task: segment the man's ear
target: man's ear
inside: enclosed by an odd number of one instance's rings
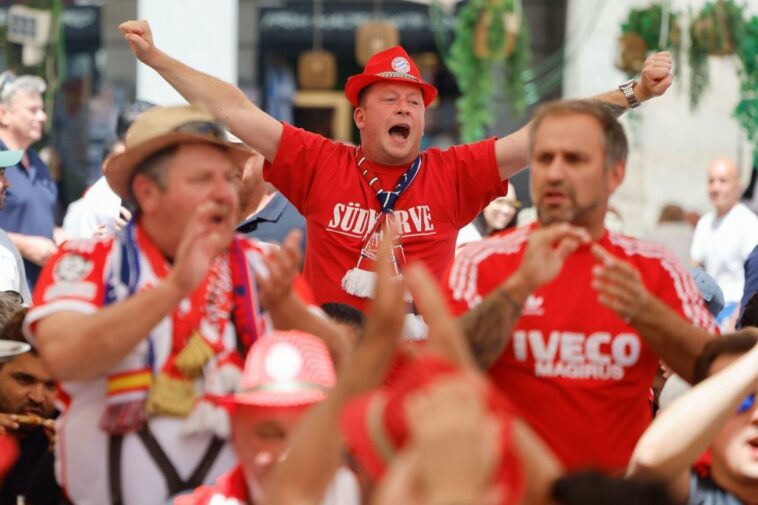
[[[7,127],[7,122],[6,117],[9,111],[8,110],[8,106],[5,104],[0,104],[0,123],[3,127]]]
[[[620,161],[614,166],[608,170],[607,178],[609,194],[612,194],[623,182],[625,176],[626,166],[626,161]]]
[[[149,214],[156,209],[159,194],[161,190],[156,183],[140,173],[134,179],[132,186],[134,197],[139,207],[144,214]]]
[[[361,131],[365,126],[366,116],[366,112],[364,108],[359,106],[354,109],[353,117],[357,128]]]

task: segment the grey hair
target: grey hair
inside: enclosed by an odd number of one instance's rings
[[[0,93],[0,103],[6,105],[10,105],[16,94],[20,91],[42,95],[47,89],[45,81],[40,77],[32,75],[23,75],[14,79],[12,75],[3,75],[4,79],[0,80],[3,84]]]

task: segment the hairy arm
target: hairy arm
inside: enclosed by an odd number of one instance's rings
[[[573,253],[580,244],[589,242],[590,238],[586,230],[563,223],[539,228],[531,233],[520,264],[516,271],[501,284],[487,295],[480,303],[458,318],[459,323],[477,362],[484,369],[489,368],[499,357],[509,340],[513,329],[521,313],[521,308],[529,295],[541,286],[553,280],[560,272],[566,257]]]
[[[600,302],[627,320],[660,358],[686,381],[691,382],[695,361],[705,345],[713,336],[705,330],[695,326],[676,312],[647,289],[642,281],[640,273],[630,264],[617,258],[598,244],[594,244],[591,251],[599,263],[593,271],[593,286],[598,290]]]
[[[678,497],[686,498],[688,490],[687,486],[690,467],[707,448],[724,425],[735,413],[737,408],[746,396],[758,388],[758,345],[722,370],[694,387],[658,416],[638,441],[628,467],[628,476],[653,478],[669,482]],[[746,329],[745,333],[758,334],[757,329]]]
[[[273,161],[280,143],[283,127],[279,122],[261,110],[250,101],[239,88],[188,66],[161,51],[154,45],[152,33],[147,22],[143,20],[123,22],[119,27],[135,55],[139,60],[152,68],[187,100],[192,103],[202,103],[217,118],[226,124],[234,134],[246,144],[260,153],[269,161]]]
[[[656,297],[652,296],[637,316],[630,319],[631,324],[659,357],[673,370],[685,380],[691,383],[695,361],[708,341],[716,337],[703,329],[693,325]]]
[[[495,145],[495,153],[501,179],[505,180],[527,166],[529,158],[529,131],[531,126],[531,122],[513,133],[498,139]],[[672,66],[672,57],[667,51],[651,55],[645,62],[640,79],[633,88],[634,95],[640,103],[661,95],[670,87],[672,80],[671,70]],[[605,105],[617,118],[629,109],[629,104],[623,93],[618,88],[611,91],[589,98],[589,100],[597,101]]]
[[[488,369],[499,357],[509,340],[513,329],[521,313],[522,307],[531,291],[526,285],[522,277],[515,274],[488,295],[481,303],[458,318],[458,322],[463,333],[467,338],[472,352],[477,362],[482,369]]]
[[[47,237],[21,234],[20,233],[8,232],[9,237],[23,257],[29,261],[39,266],[44,266],[47,262],[57,251],[57,247],[53,241]]]

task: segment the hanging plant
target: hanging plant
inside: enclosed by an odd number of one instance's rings
[[[740,64],[738,71],[740,78],[741,99],[735,109],[734,114],[739,123],[745,130],[753,146],[754,158],[758,160],[758,16],[754,16],[750,20],[735,26],[734,31],[735,50]]]
[[[706,3],[694,18],[690,28],[690,45],[688,53],[688,59],[690,67],[690,104],[693,109],[697,108],[702,94],[709,85],[710,79],[708,63],[708,56],[726,56],[734,54],[736,46],[735,33],[740,31],[745,22],[743,15],[743,7],[737,4],[732,0],[718,0]]]
[[[671,51],[676,63],[674,68],[678,70],[681,57],[681,32],[677,15],[669,12],[665,41],[661,43],[661,30],[665,23],[663,7],[659,4],[654,4],[646,9],[631,9],[628,16],[621,26],[622,35],[619,41],[619,55],[616,66],[631,76],[639,74],[648,53],[666,50]]]
[[[496,64],[503,63],[506,73],[506,92],[517,114],[522,114],[525,106],[523,75],[529,64],[528,40],[524,24],[514,11],[514,0],[468,0],[459,11],[455,38],[451,46],[446,64],[456,78],[462,95],[456,103],[458,120],[461,126],[461,134],[463,142],[470,142],[486,137],[486,127],[495,123],[492,109],[493,83],[493,69]]]

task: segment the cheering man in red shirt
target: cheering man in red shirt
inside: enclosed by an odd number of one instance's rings
[[[372,264],[383,226],[394,220],[400,235],[394,251],[397,271],[401,270],[406,260],[419,259],[438,277],[453,257],[457,231],[471,221],[489,201],[505,193],[505,180],[527,164],[527,130],[523,128],[508,136],[443,150],[433,149],[420,153],[425,111],[437,94],[435,87],[423,81],[416,65],[402,48],[395,47],[372,56],[362,73],[348,78],[345,94],[355,108],[354,120],[362,138],[357,149],[279,122],[256,107],[237,87],[190,68],[157,49],[147,21],[128,21],[119,26],[137,58],[155,70],[190,102],[202,102],[246,144],[265,156],[264,177],[280,190],[306,218],[308,247],[304,267],[304,277],[315,289],[316,303],[339,302],[362,308],[373,289]],[[596,98],[619,114],[642,101],[663,94],[671,83],[671,56],[664,52],[649,57],[639,82],[628,84]]]

